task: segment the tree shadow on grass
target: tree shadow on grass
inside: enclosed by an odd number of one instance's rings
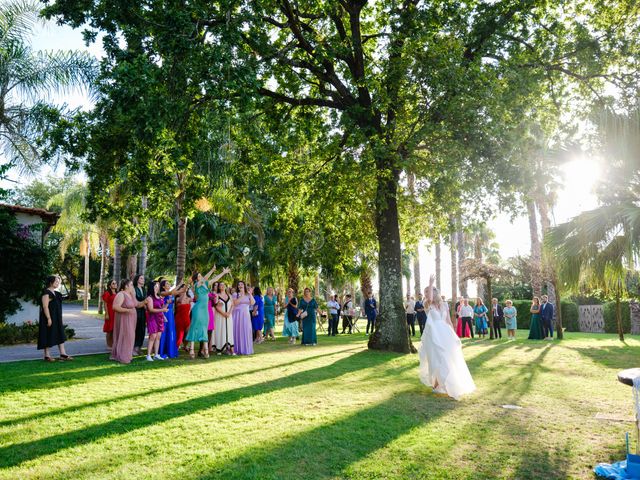
[[[271,448],[265,448],[249,444],[244,451],[212,468],[200,476],[197,480],[210,480],[222,478],[227,480],[246,479],[270,480],[275,479],[294,479],[317,480],[343,478],[350,475],[344,473],[351,465],[365,458],[411,430],[434,420],[452,411],[458,405],[453,400],[431,397],[428,403],[431,409],[416,409],[415,405],[424,400],[424,395],[410,391],[403,391],[382,402],[338,419],[331,423],[321,425],[288,438]],[[282,461],[287,457],[291,461]]]
[[[280,379],[263,382],[246,387],[237,388],[193,398],[180,402],[164,405],[114,419],[104,423],[31,441],[13,444],[0,448],[0,468],[13,467],[25,462],[69,448],[94,442],[100,439],[143,428],[147,426],[182,417],[217,406],[231,403],[242,399],[298,386],[311,384],[335,378],[356,370],[380,366],[398,356],[393,354],[364,351],[338,360],[331,364],[308,370],[291,374]]]
[[[588,358],[594,362],[607,368],[611,368],[621,370],[638,367],[640,366],[640,346],[621,345],[619,346],[599,346],[595,348],[569,347],[568,348],[577,352],[581,355]]]
[[[75,412],[81,409],[90,408],[111,403],[143,397],[155,394],[159,394],[182,388],[201,385],[213,382],[226,380],[246,375],[258,374],[271,370],[296,365],[323,358],[361,350],[360,348],[350,348],[329,353],[317,355],[285,363],[236,373],[219,377],[213,377],[201,380],[194,381],[175,384],[165,387],[140,391],[131,394],[108,398],[65,407],[36,413],[22,417],[9,419],[0,421],[0,427],[10,425],[12,426],[22,422],[45,418],[51,416],[56,416],[71,412]]]

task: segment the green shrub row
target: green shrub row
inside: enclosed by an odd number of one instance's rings
[[[603,305],[604,328],[606,333],[618,333],[616,315],[616,301],[608,302]],[[623,301],[621,304],[621,318],[624,333],[630,333],[631,327],[629,302]]]
[[[35,343],[38,339],[38,323],[27,322],[22,325],[17,325],[10,323],[0,323],[0,345],[10,345],[24,343]],[[75,334],[74,329],[65,326],[65,333],[68,339],[74,338]]]

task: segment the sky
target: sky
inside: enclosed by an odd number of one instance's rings
[[[562,167],[562,185],[558,193],[557,202],[552,212],[552,224],[562,223],[583,211],[591,209],[598,205],[592,191],[595,181],[604,173],[596,160],[581,156],[570,161]],[[501,256],[505,259],[514,256],[528,254],[530,247],[528,220],[524,215],[511,220],[511,213],[500,213],[487,224],[495,234]],[[80,29],[74,30],[66,26],[60,26],[50,21],[38,26],[32,39],[33,50],[58,50],[79,49],[86,50],[99,59],[103,54],[100,42],[85,47]],[[421,285],[426,286],[430,274],[434,272],[435,258],[427,242],[420,244],[421,270]],[[65,103],[71,108],[91,108],[91,103],[87,97],[79,92],[62,96],[58,95],[52,98],[53,102],[59,104]],[[442,276],[441,283],[443,292],[448,298],[451,294],[450,252],[443,244],[442,251]],[[23,185],[30,182],[13,171],[10,178]],[[470,284],[469,295],[475,294],[475,286]],[[65,171],[58,169],[52,173],[62,176]],[[45,169],[41,174],[51,173],[52,169]],[[424,225],[426,237],[428,226]],[[12,186],[5,182],[4,186]]]

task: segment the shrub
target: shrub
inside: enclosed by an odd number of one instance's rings
[[[517,313],[517,325],[519,329],[527,329],[530,327],[531,315],[530,310],[531,304],[531,300],[512,300],[513,305],[516,309]]]
[[[27,322],[22,325],[17,325],[10,323],[0,323],[0,345],[9,345],[25,343],[33,343],[37,342],[38,336],[38,323]],[[65,325],[65,333],[68,339],[75,337],[75,330]]]
[[[562,301],[561,306],[562,320],[563,326],[567,331],[574,332],[580,332],[579,323],[579,311],[578,306],[575,302],[569,301]]]
[[[615,300],[610,302],[606,302],[603,306],[604,328],[606,333],[618,333],[616,314],[616,304]],[[621,310],[623,333],[630,333],[631,326],[630,323],[630,309],[628,301],[621,301]]]

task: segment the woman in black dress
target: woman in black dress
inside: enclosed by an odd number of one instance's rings
[[[43,292],[41,299],[41,305],[39,319],[38,349],[44,349],[44,360],[48,362],[56,361],[50,355],[49,349],[57,344],[60,354],[60,360],[66,361],[74,359],[67,355],[65,349],[64,344],[66,338],[62,321],[62,297],[60,293],[54,290],[60,285],[60,278],[57,276],[49,276],[47,279],[47,287]]]
[[[143,275],[139,274],[135,276],[133,281],[135,294],[135,298],[137,302],[136,313],[137,311],[137,317],[134,346],[134,355],[140,355],[142,347],[144,342],[146,329],[146,310],[145,305],[146,305],[145,278]]]

